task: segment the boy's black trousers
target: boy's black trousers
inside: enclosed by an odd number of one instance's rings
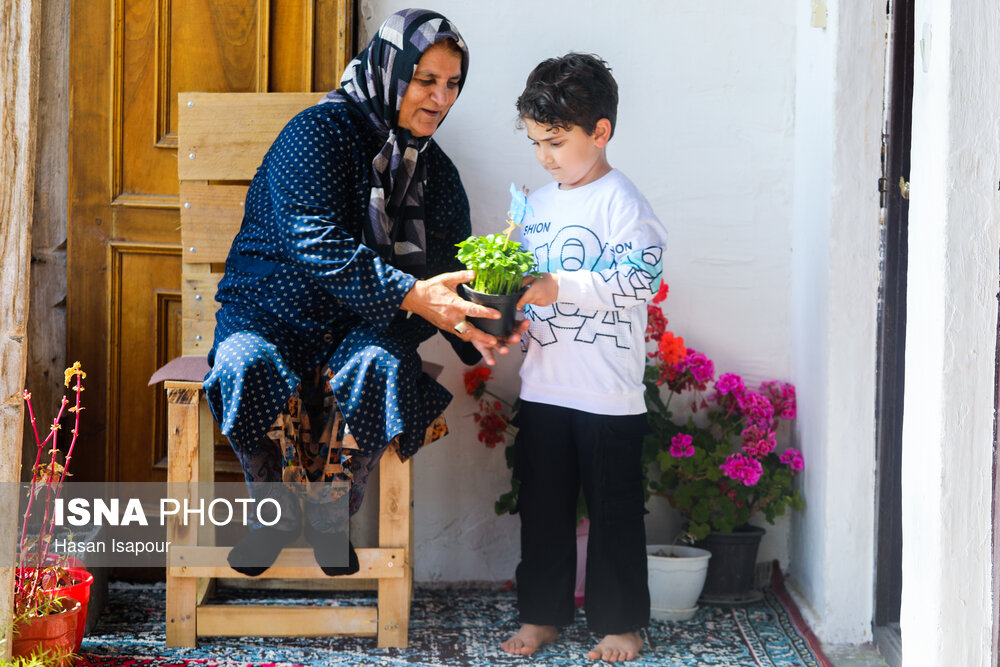
[[[601,415],[541,403],[522,402],[515,421],[519,429],[515,442],[514,477],[519,481],[518,510],[521,520],[521,560],[516,572],[520,622],[561,627],[573,622],[576,561],[576,514],[579,489],[583,490],[590,520],[586,565],[585,613],[591,631],[601,635],[626,633],[648,625],[650,609],[647,575],[641,457],[642,441],[648,428],[646,414],[621,416]]]

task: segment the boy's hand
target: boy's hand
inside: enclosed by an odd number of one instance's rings
[[[517,308],[522,308],[526,305],[549,306],[557,300],[559,291],[559,282],[558,275],[553,273],[544,273],[539,277],[534,279],[528,278],[524,281],[528,286],[526,290],[517,303]]]

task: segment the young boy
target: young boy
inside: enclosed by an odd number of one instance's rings
[[[618,96],[616,83],[605,62],[594,56],[573,53],[540,63],[530,75],[516,106],[539,162],[555,179],[528,198],[532,213],[522,225],[522,242],[535,256],[542,273],[519,300],[531,325],[523,337],[526,353],[520,373],[522,382],[514,474],[520,485],[521,560],[516,573],[521,629],[501,646],[509,654],[530,654],[558,637],[558,627],[571,623],[574,615],[576,506],[582,487],[590,520],[586,570],[585,610],[590,630],[604,638],[587,655],[592,660],[620,661],[633,659],[644,645],[638,631],[648,625],[650,606],[647,579],[641,461],[642,440],[647,430],[644,388],[646,305],[659,290],[666,231],[634,184],[609,164],[605,149],[614,132]]]

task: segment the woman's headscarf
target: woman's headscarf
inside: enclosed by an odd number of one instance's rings
[[[397,127],[399,109],[409,83],[424,52],[434,44],[446,39],[452,39],[462,52],[460,91],[467,75],[469,56],[465,42],[453,24],[437,12],[420,9],[406,9],[391,15],[381,26],[369,44],[347,67],[341,79],[341,87],[327,94],[320,102],[346,102],[360,107],[386,141],[371,164],[371,189],[367,221],[363,230],[363,242],[398,267],[417,274],[426,264],[423,185],[426,178],[426,167],[419,158],[431,137],[413,137],[408,129]]]

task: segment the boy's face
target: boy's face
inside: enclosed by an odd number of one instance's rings
[[[605,149],[610,133],[610,121],[601,118],[592,134],[587,134],[580,126],[571,126],[568,130],[560,127],[540,124],[529,118],[525,118],[524,122],[528,137],[534,146],[536,158],[560,185],[560,189],[570,189],[582,186],[594,181],[608,173],[611,170],[606,158]]]

